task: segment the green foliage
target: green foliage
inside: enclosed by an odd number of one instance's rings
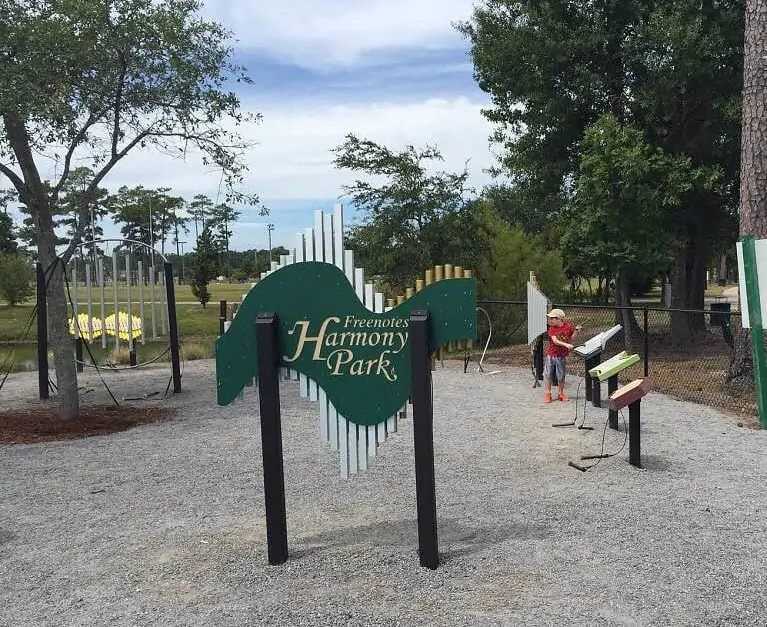
[[[519,227],[512,228],[501,219],[490,206],[486,206],[483,215],[490,237],[489,253],[477,267],[478,285],[478,300],[511,300],[524,301],[526,297],[526,287],[530,272],[534,271],[541,287],[549,299],[558,300],[562,292],[565,280],[560,253],[548,247],[542,237],[527,234]],[[526,313],[522,307],[500,307],[491,311],[494,345],[503,345],[524,342]],[[484,318],[479,317],[480,324],[484,324]]]
[[[35,276],[33,269],[28,260],[24,255],[17,253],[13,254],[0,251],[0,295],[11,307],[22,303],[33,295],[35,291],[33,283]]]
[[[193,295],[198,299],[204,309],[211,298],[208,289],[208,283],[217,275],[217,252],[213,242],[213,237],[209,225],[206,225],[197,240],[196,251],[193,256],[193,268],[192,279],[190,284]]]
[[[468,170],[460,173],[428,172],[426,163],[443,161],[442,155],[436,148],[428,146],[422,150],[409,145],[399,153],[366,139],[360,139],[350,133],[343,144],[334,149],[334,165],[340,169],[346,169],[362,174],[367,180],[357,180],[353,185],[344,187],[353,202],[365,214],[362,222],[351,227],[347,243],[355,252],[358,262],[374,275],[382,276],[398,290],[412,284],[425,268],[444,262],[445,251],[441,247],[453,237],[443,231],[446,224],[455,225],[449,216],[461,212],[466,206],[465,194]]]
[[[668,226],[686,196],[696,189],[715,190],[721,173],[705,168],[695,168],[688,158],[670,155],[646,143],[641,132],[608,115],[602,117],[586,131],[581,153],[580,174],[575,184],[575,196],[572,209],[567,215],[562,243],[568,270],[571,275],[616,277],[628,284],[633,280],[653,276],[669,266],[677,246],[675,234]]]
[[[491,232],[490,253],[478,267],[478,299],[524,300],[526,296],[526,286],[530,272],[534,271],[542,289],[550,299],[557,300],[562,293],[565,280],[560,253],[547,247],[541,237],[528,235],[519,227],[512,228],[489,210],[485,217]]]
[[[668,215],[667,229],[675,234],[675,256],[683,268],[678,292],[692,295],[686,305],[702,307],[703,292],[686,286],[703,284],[699,280],[708,256],[734,237],[739,172],[744,0],[681,0],[677,2],[626,0],[619,2],[561,2],[557,0],[486,0],[475,7],[472,18],[458,28],[470,41],[476,79],[493,100],[485,115],[498,128],[493,140],[500,146],[499,172],[509,175],[511,190],[505,192],[504,218],[532,233],[544,233],[570,205],[581,163],[579,154],[586,129],[606,113],[638,129],[653,148],[660,148],[666,154],[690,158],[693,169],[721,167],[723,178],[717,191],[703,184],[681,197],[676,212]]]
[[[5,213],[0,213],[0,253],[15,253],[18,248],[16,237],[13,226],[13,222],[11,216]]]

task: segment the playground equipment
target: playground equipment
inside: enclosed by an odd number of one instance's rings
[[[270,276],[298,263],[318,261],[333,265],[343,272],[347,282],[366,309],[377,314],[386,313],[407,302],[429,286],[447,280],[444,265],[425,272],[423,283],[418,280],[413,288],[408,288],[405,294],[391,299],[385,304],[384,294],[375,290],[373,282],[366,280],[366,270],[355,266],[354,251],[343,249],[343,207],[336,205],[332,214],[319,210],[314,211],[314,226],[296,234],[294,247],[291,252],[272,262],[270,269],[261,274],[259,283],[254,283],[237,306],[237,313],[230,322],[224,304],[220,312],[220,324],[225,334],[241,312],[248,295]],[[408,403],[404,402],[384,423],[372,425],[359,425],[349,421],[327,398],[326,391],[308,376],[285,364],[281,368],[281,378],[298,381],[300,397],[318,403],[318,429],[320,440],[338,452],[341,477],[345,478],[367,469],[371,460],[376,456],[379,447],[397,432],[399,420],[406,418]],[[450,279],[458,278],[455,267],[450,265]],[[311,293],[311,284],[304,286],[307,294]],[[461,278],[468,278],[465,271],[461,268]]]
[[[629,423],[628,427],[629,447],[629,463],[636,467],[641,467],[640,408],[641,400],[652,388],[652,381],[647,377],[634,380],[613,393],[608,400],[610,410],[617,412],[628,405],[629,411]]]
[[[608,381],[608,395],[611,396],[618,388],[618,374],[622,372],[634,364],[640,361],[639,354],[629,355],[625,350],[619,353],[588,371],[589,376],[596,378],[599,382]],[[609,427],[618,430],[618,415],[617,411],[613,409],[609,409]]]
[[[593,406],[598,408],[601,407],[601,391],[600,380],[595,378],[590,375],[589,371],[600,364],[602,354],[608,341],[622,329],[622,325],[616,325],[611,328],[596,335],[580,346],[574,348],[573,352],[584,359],[585,363],[585,397],[587,401],[592,401]]]
[[[129,350],[129,368],[137,368],[152,363],[169,352],[171,356],[173,388],[175,393],[181,390],[180,363],[173,270],[166,257],[143,242],[123,239],[102,239],[81,243],[65,269],[66,290],[71,312],[69,323],[70,332],[74,339],[77,369],[82,372],[85,366],[100,368],[93,358],[90,363],[83,359],[83,343],[91,345],[98,341],[104,351],[112,344],[117,352],[123,343]],[[45,274],[38,263],[38,364],[40,375],[40,398],[48,398],[47,316],[45,298]],[[144,345],[150,336],[151,340],[168,339],[168,350],[142,363],[137,362],[136,343]],[[118,370],[123,368],[108,361],[100,365]],[[80,301],[79,289],[85,287],[85,302]],[[158,256],[163,268],[157,270]]]
[[[269,564],[281,564],[288,558],[279,394],[279,375],[298,379],[302,396],[320,401],[320,438],[338,448],[343,477],[360,470],[359,463],[378,443],[400,408],[412,400],[420,565],[435,569],[438,564],[430,355],[440,347],[476,336],[476,288],[473,279],[442,280],[431,284],[397,306],[383,312],[383,299],[364,278],[364,270],[354,267],[350,250],[336,256],[333,223],[342,224],[341,209],[337,206],[334,220],[328,225],[321,211],[315,226],[330,226],[319,239],[314,231],[302,234],[296,249],[247,294],[236,315],[216,344],[218,404],[229,405],[257,378],[260,406]],[[310,250],[325,261],[303,261]]]

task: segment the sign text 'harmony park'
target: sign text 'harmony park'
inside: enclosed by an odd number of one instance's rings
[[[338,413],[358,425],[373,425],[384,421],[402,407],[410,395],[410,357],[408,328],[410,312],[426,309],[430,315],[430,348],[435,349],[453,341],[476,338],[476,285],[474,279],[467,278],[443,280],[425,287],[403,303],[385,313],[372,313],[362,304],[342,271],[331,264],[319,262],[303,262],[287,266],[267,276],[249,292],[227,332],[217,340],[216,357],[218,404],[225,405],[232,403],[245,386],[251,385],[258,372],[255,321],[260,313],[275,313],[278,322],[277,339],[280,364],[305,375],[323,389]]]

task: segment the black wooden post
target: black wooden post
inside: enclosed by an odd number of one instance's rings
[[[219,335],[222,336],[225,331],[225,323],[227,320],[227,301],[222,299],[219,303]]]
[[[594,355],[585,359],[584,367],[585,369],[585,397],[587,401],[593,401],[594,394],[593,393],[595,386],[596,380],[590,376],[588,371],[601,363],[601,351]],[[597,407],[601,406],[601,398],[598,404],[593,405]],[[601,395],[601,390],[598,389]]]
[[[644,333],[643,344],[644,353],[643,355],[644,377],[648,377],[649,366],[648,364],[649,348],[648,315],[648,309],[645,305],[643,308],[643,335]]]
[[[45,274],[41,264],[37,262],[36,266],[37,288],[37,349],[39,384],[39,399],[44,400],[49,399],[48,358],[47,323],[47,296]]]
[[[172,368],[172,376],[174,393],[179,393],[181,390],[181,377],[180,366],[179,343],[176,310],[176,304],[172,263],[165,262],[164,266],[167,300],[169,333]]]
[[[270,566],[284,563],[288,558],[287,532],[281,426],[279,386],[279,371],[277,337],[277,321],[275,313],[260,313],[255,321],[256,329],[258,376],[263,466],[268,558]]]
[[[541,384],[538,382],[543,380],[544,356],[544,350],[543,346],[544,342],[543,337],[539,336],[536,341],[534,351],[534,361],[535,381],[533,387],[537,387]]]
[[[416,490],[420,565],[435,570],[439,564],[433,439],[433,411],[429,337],[429,313],[425,310],[411,311],[409,323],[409,338],[411,346],[411,373]]]
[[[77,336],[75,340],[75,348],[76,364],[76,368],[77,372],[84,372],[83,359],[83,345],[81,336]]]
[[[611,396],[618,388],[618,375],[616,374],[608,377],[608,396]],[[609,409],[608,420],[609,418],[609,428],[617,430],[618,428],[618,412],[612,409]]]
[[[638,399],[629,404],[629,460],[630,464],[641,469],[641,450],[640,427],[640,409],[641,399]]]

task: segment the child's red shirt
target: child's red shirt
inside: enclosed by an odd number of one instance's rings
[[[548,326],[549,343],[546,350],[546,354],[553,357],[565,357],[569,354],[569,350],[562,346],[555,344],[552,340],[553,336],[565,343],[569,343],[574,333],[574,329],[570,323],[564,322],[562,325],[557,327],[552,325]]]

